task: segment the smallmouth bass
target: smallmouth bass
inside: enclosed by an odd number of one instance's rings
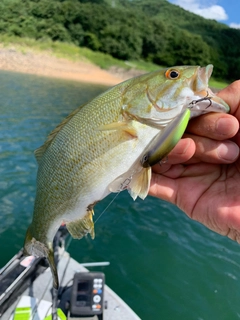
[[[143,199],[147,196],[151,178],[151,166],[160,161],[171,151],[183,134],[190,118],[209,112],[229,112],[229,107],[222,99],[214,95],[208,87],[208,81],[212,72],[212,64],[202,68],[198,66],[180,66],[156,71],[130,79],[113,87],[71,113],[49,136],[44,145],[34,152],[39,165],[37,177],[37,189],[32,222],[27,230],[24,247],[26,254],[47,257],[53,274],[53,282],[54,288],[58,288],[58,277],[53,255],[52,241],[56,232],[62,223],[66,224],[68,230],[74,238],[80,238],[89,233],[94,239],[93,206],[111,192],[117,192],[127,189],[134,200],[138,196]]]

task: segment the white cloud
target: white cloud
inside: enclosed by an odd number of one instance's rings
[[[230,27],[233,28],[240,29],[240,24],[234,23],[230,23]]]
[[[175,1],[170,1],[172,2],[177,5],[178,5],[186,10],[190,11],[196,14],[208,19],[212,19],[220,21],[227,20],[228,18],[227,14],[225,10],[222,6],[212,4],[204,4],[204,0],[173,0]]]

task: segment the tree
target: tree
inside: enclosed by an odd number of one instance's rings
[[[105,28],[101,33],[100,38],[102,44],[100,50],[111,55],[117,58],[126,60],[131,59],[135,59],[140,58],[142,49],[142,41],[140,33],[136,30],[126,25],[117,25],[110,25]]]

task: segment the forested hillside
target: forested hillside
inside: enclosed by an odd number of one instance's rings
[[[240,77],[240,30],[232,29],[225,25],[212,20],[207,20],[184,10],[177,6],[171,4],[165,0],[52,0],[0,0],[0,33],[11,35],[41,39],[51,38],[53,40],[72,42],[80,46],[85,46],[95,50],[104,52],[122,60],[143,59],[161,65],[195,64],[204,65],[208,63],[213,63],[215,67],[214,75],[218,78],[232,80]]]

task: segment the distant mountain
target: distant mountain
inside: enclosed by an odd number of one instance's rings
[[[151,19],[155,19],[162,22],[169,28],[173,28],[175,33],[177,28],[181,35],[183,35],[185,30],[193,35],[200,36],[201,38],[208,47],[204,54],[206,55],[208,61],[214,64],[215,68],[215,74],[221,78],[236,79],[240,78],[240,30],[231,28],[224,24],[214,20],[206,19],[200,16],[185,10],[177,5],[172,4],[165,0],[134,0],[132,1],[120,0],[119,3],[129,3],[130,9],[141,11]],[[179,35],[176,33],[176,39]]]
[[[230,28],[213,20],[209,20],[189,12],[164,0],[84,0],[80,1],[76,0],[1,0],[0,5],[1,18],[0,23],[0,33],[35,38],[35,39],[48,38],[54,40],[70,42],[96,50],[108,53],[117,58],[125,60],[142,59],[162,65],[196,64],[202,65],[213,63],[215,67],[214,76],[219,78],[231,80],[239,78],[240,74],[240,30]]]

